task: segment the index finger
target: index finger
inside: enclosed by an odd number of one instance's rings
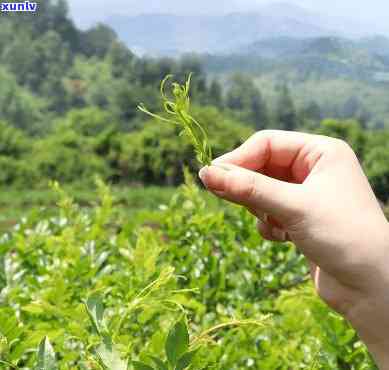
[[[312,148],[311,143],[319,140],[320,136],[310,134],[277,130],[265,130],[258,132],[251,137],[243,144],[235,150],[220,157],[215,160],[213,164],[219,164],[224,163],[236,165],[254,171],[260,171],[266,168],[268,170],[274,168],[289,168],[300,173],[306,173],[311,166],[307,163],[302,163],[308,156],[309,152]]]

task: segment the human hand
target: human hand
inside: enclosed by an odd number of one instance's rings
[[[383,370],[389,367],[389,226],[355,154],[345,142],[327,137],[302,133],[266,130],[257,133],[239,148],[215,160],[212,165],[201,170],[200,177],[207,188],[219,197],[246,206],[258,219],[258,228],[264,238],[277,241],[292,240],[310,261],[312,277],[318,293],[329,305],[342,314],[352,323],[375,357]]]

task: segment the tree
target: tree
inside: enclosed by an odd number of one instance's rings
[[[321,109],[318,103],[312,100],[303,108],[302,114],[306,120],[307,119],[317,122],[319,122],[322,118],[322,116]]]
[[[341,113],[342,114],[342,118],[355,118],[360,109],[361,105],[361,103],[357,96],[350,96],[346,101],[343,106]]]
[[[250,108],[251,112],[250,117],[251,115],[251,119],[254,123],[254,127],[258,130],[261,130],[266,128],[268,125],[269,120],[267,107],[265,102],[263,99],[261,94],[259,90],[256,90],[251,97]]]
[[[322,118],[322,114],[320,106],[314,101],[312,100],[305,105],[304,106],[299,113],[299,116],[301,120],[303,127],[308,130],[316,130],[319,125]]]
[[[223,92],[222,87],[219,81],[215,79],[211,82],[208,93],[208,98],[207,100],[208,104],[214,106],[218,108],[222,108],[224,106],[223,101]]]
[[[28,139],[22,131],[13,127],[2,121],[0,121],[0,156],[5,156],[15,158],[19,158],[30,149],[30,143]]]
[[[266,104],[262,97],[260,90],[255,85],[251,78],[239,74],[237,74],[232,77],[226,98],[226,104],[228,108],[237,113],[239,119],[248,123],[257,129],[262,129],[267,127],[269,122],[267,108]]]
[[[114,93],[112,102],[113,106],[113,110],[115,114],[119,121],[123,123],[128,122],[135,118],[139,111],[137,107],[140,101],[140,97],[136,94],[141,90],[135,88],[125,83],[119,83],[117,88]]]
[[[88,59],[83,57],[76,58],[73,66],[68,75],[68,78],[66,82],[68,93],[71,99],[77,98],[79,100],[83,101],[85,105],[91,105],[106,109],[110,106],[115,92],[116,82],[112,75],[112,71],[111,64],[106,60],[97,59],[96,57]]]
[[[184,82],[189,73],[191,73],[198,78],[202,77],[204,74],[202,63],[199,57],[195,55],[190,54],[182,57],[179,64],[178,69],[179,76]]]
[[[284,130],[293,131],[298,128],[298,119],[296,109],[288,87],[285,83],[281,88],[277,102],[276,107],[276,123],[278,128]]]
[[[117,40],[117,36],[115,32],[111,28],[103,24],[99,24],[84,32],[82,37],[81,50],[85,55],[89,56],[96,56],[100,58],[104,57],[108,52],[111,48],[112,44]]]
[[[112,67],[112,74],[114,78],[126,78],[128,79],[132,77],[131,74],[133,71],[133,66],[134,56],[128,48],[120,42],[116,41],[111,44],[110,50],[107,55],[107,58]]]
[[[46,112],[46,106],[43,100],[36,97],[27,90],[19,86],[16,80],[12,74],[8,73],[0,68],[0,120],[3,120],[7,122],[11,125],[31,133],[36,133],[38,123],[42,126]]]
[[[70,111],[63,120],[58,123],[58,128],[60,127],[67,130],[70,129],[82,136],[89,137],[95,137],[111,127],[116,125],[113,118],[111,114],[107,112],[96,107],[88,107],[88,108]]]

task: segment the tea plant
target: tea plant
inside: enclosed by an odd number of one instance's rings
[[[192,143],[196,152],[197,160],[203,165],[210,165],[212,161],[212,150],[210,146],[208,136],[205,130],[202,126],[190,113],[190,95],[191,74],[190,74],[185,84],[181,85],[175,82],[172,83],[172,98],[168,97],[165,91],[166,84],[173,77],[169,74],[161,83],[160,91],[163,101],[163,107],[168,116],[167,118],[151,112],[142,104],[138,105],[139,110],[162,122],[173,124],[182,127],[181,135],[186,135]]]

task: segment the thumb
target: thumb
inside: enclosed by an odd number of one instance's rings
[[[301,185],[284,182],[234,165],[221,164],[205,167],[200,171],[199,175],[206,188],[218,196],[222,198],[244,206],[253,211],[270,214],[274,216],[279,217],[280,221],[286,221],[300,214],[302,210],[303,200]]]

